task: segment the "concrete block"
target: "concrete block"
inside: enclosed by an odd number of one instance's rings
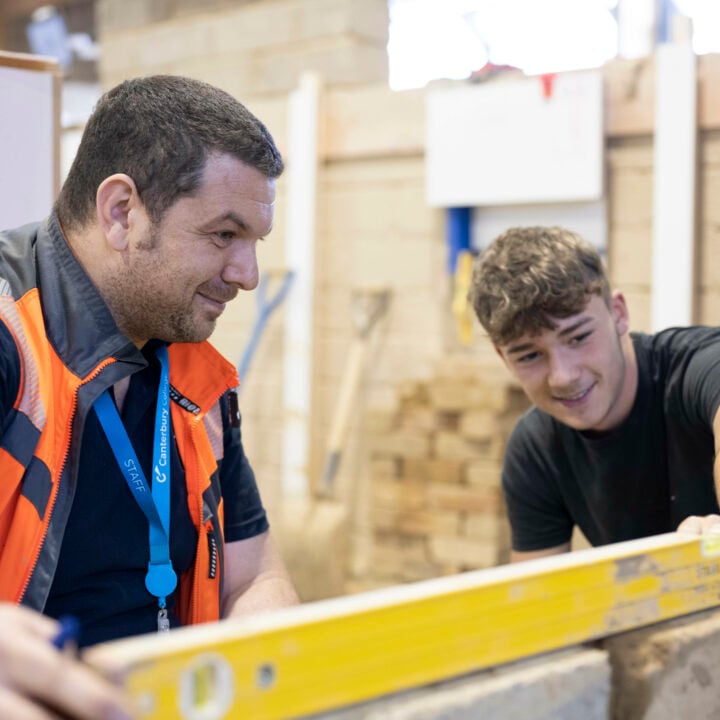
[[[394,431],[400,428],[400,423],[396,407],[389,411],[384,408],[372,408],[366,411],[364,418],[364,428],[371,434],[379,435],[380,434]]]
[[[457,411],[434,411],[437,419],[437,425],[436,429],[439,431],[446,431],[455,433],[459,433],[461,417],[465,414]]]
[[[414,459],[409,458],[403,460],[403,477],[410,479],[416,479],[426,483],[449,484],[458,484],[462,481],[465,462],[454,460]]]
[[[438,269],[441,265],[442,243],[418,243],[418,239],[403,234],[401,230],[393,231],[392,226],[387,228],[377,236],[375,241],[369,241],[366,235],[353,232],[350,238],[346,232],[344,239],[352,241],[352,248],[346,248],[352,259],[351,283],[359,287],[380,286],[389,286],[405,293],[409,291],[417,291],[426,292],[429,284],[437,281]],[[385,199],[386,203],[392,202],[392,194],[388,193]],[[414,318],[415,323],[423,319],[416,314]]]
[[[432,483],[427,488],[429,507],[444,510],[462,511],[470,513],[484,513],[496,515],[502,513],[502,496],[499,488],[492,488],[472,487],[442,483]]]
[[[653,167],[654,157],[654,151],[652,137],[648,137],[620,139],[617,143],[607,149],[607,158],[610,173],[614,173],[621,170],[631,170],[651,172]]]
[[[397,480],[388,480],[381,477],[373,479],[371,490],[372,503],[375,508],[383,508],[396,511],[415,511],[425,509],[427,502],[427,489],[425,484],[417,481]]]
[[[720,717],[720,692],[716,676],[720,660],[720,612],[713,610],[687,616],[681,619],[611,637],[603,642],[613,668],[612,719],[617,720],[677,720],[682,717],[697,720],[711,720]]]
[[[494,540],[484,540],[466,537],[433,535],[428,539],[431,560],[440,564],[453,564],[463,571],[495,567],[498,563],[498,546]]]
[[[468,383],[465,379],[437,378],[430,386],[429,390],[432,406],[439,410],[456,411],[464,411],[480,407],[500,410],[504,409],[506,395],[503,387],[481,387],[476,383]]]
[[[366,234],[368,241],[372,242],[372,238],[387,229],[391,221],[391,210],[387,195],[388,189],[388,183],[383,183],[379,186],[370,186],[363,183],[355,187],[336,187],[327,189],[327,198],[328,204],[324,208],[327,223],[325,229],[331,233],[351,231]]]
[[[379,456],[389,456],[415,458],[421,458],[429,456],[430,452],[430,438],[427,433],[404,431],[400,431],[387,435],[373,436],[370,440],[372,449],[375,454]]]
[[[452,537],[457,534],[460,527],[460,517],[457,512],[420,510],[408,511],[375,507],[371,509],[372,521],[376,529],[386,531],[395,532],[407,536],[430,536],[439,535]]]
[[[483,513],[466,514],[463,522],[462,535],[475,540],[494,541],[500,540],[504,541],[509,538],[509,523],[507,519],[504,515]]]
[[[439,431],[435,437],[435,457],[440,459],[459,460],[468,460],[481,459],[500,460],[504,454],[505,439],[497,434],[489,438],[469,440],[451,432]]]
[[[305,40],[323,36],[347,34],[356,36],[386,46],[388,37],[389,15],[386,0],[363,0],[362,4],[354,0],[295,0],[296,5],[302,10],[298,24],[300,39]]]
[[[716,224],[720,222],[720,211],[717,207],[717,203],[713,201],[720,189],[720,165],[715,164],[711,165],[707,165],[703,168],[702,179],[702,191],[700,197],[700,216],[704,224]]]
[[[622,168],[613,169],[609,176],[608,184],[609,208],[609,216],[610,224],[613,229],[621,227],[625,229],[650,226],[652,222],[653,194],[653,179],[651,169],[635,167],[626,169]]]
[[[628,306],[631,328],[636,331],[648,332],[652,332],[651,311],[651,295],[650,288],[646,286],[625,287],[619,284],[618,289],[622,290]]]
[[[405,582],[428,578],[437,575],[437,567],[429,560],[426,539],[421,537],[404,535],[394,532],[375,530],[371,563],[374,578],[392,578],[400,582]]]
[[[218,50],[222,49],[251,50],[261,48],[273,48],[297,41],[298,37],[297,27],[300,10],[295,0],[284,0],[277,2],[251,2],[242,7],[200,15],[196,12],[194,22],[203,22],[210,27]]]
[[[435,369],[436,378],[467,381],[471,383],[476,383],[482,381],[487,382],[491,372],[496,373],[499,379],[504,378],[506,383],[510,384],[514,382],[508,373],[501,359],[493,352],[497,363],[489,367],[473,354],[451,353],[438,360]]]
[[[318,286],[316,290],[316,297],[320,299],[316,304],[317,312],[315,319],[315,330],[324,333],[330,331],[334,334],[343,333],[346,337],[350,336],[353,315],[350,288],[340,286],[336,282],[318,281]]]
[[[416,182],[418,178],[418,173],[422,174],[424,170],[424,161],[422,156],[416,157],[397,156],[391,153],[384,153],[379,156],[375,156],[354,158],[343,155],[342,159],[349,160],[353,162],[331,162],[324,170],[323,176],[329,187],[342,188],[349,188],[365,184],[382,183],[390,185],[401,184],[409,181]],[[333,90],[328,87],[328,96]]]
[[[407,402],[411,402],[419,404],[426,404],[430,402],[428,388],[429,384],[426,382],[407,378],[398,382],[397,387],[397,392],[398,398],[401,403]]]
[[[650,285],[652,278],[652,231],[650,226],[636,227],[627,230],[624,226],[619,226],[612,234],[609,244],[608,253],[609,274],[612,285]]]
[[[374,479],[391,480],[395,481],[399,478],[401,462],[393,458],[383,458],[371,457],[369,465],[369,469],[370,477]]]
[[[717,126],[718,117],[720,117],[720,94],[717,79],[720,72],[720,63],[717,55],[699,55],[698,60],[698,123],[701,128],[711,128]]]
[[[96,27],[101,38],[106,33],[128,30],[134,28],[141,28],[151,23],[159,22],[170,18],[174,11],[174,7],[177,0],[154,0],[150,3],[146,0],[97,0],[95,7]]]
[[[472,410],[462,413],[459,424],[459,431],[461,435],[469,439],[483,439],[491,437],[500,429],[506,430],[507,423],[493,411],[486,409],[480,409],[476,410]]]
[[[396,156],[416,155],[422,164],[425,142],[425,93],[421,91],[392,92],[385,82],[358,87],[330,87],[324,98],[326,117],[322,146],[323,155],[328,158]],[[422,170],[417,177],[424,182]]]
[[[720,325],[720,287],[716,288],[704,288],[699,295],[698,322],[702,324],[715,325]]]
[[[606,112],[605,127],[606,134],[614,136],[623,136],[646,135],[652,133],[654,125],[655,81],[654,63],[653,57],[631,59],[615,58],[606,64],[603,71],[606,98],[605,105]]]
[[[396,383],[376,382],[368,388],[366,398],[368,407],[378,410],[382,410],[390,412],[396,409],[397,401]]]
[[[472,486],[485,487],[500,487],[501,481],[502,463],[496,460],[475,459],[467,463],[464,474],[465,482]]]
[[[713,135],[703,136],[701,151],[701,161],[703,165],[716,165],[720,163],[720,138],[717,138]]]
[[[701,288],[712,287],[720,287],[720,218],[714,221],[708,221],[703,217],[698,247],[698,265],[699,283]],[[720,185],[716,188],[720,190]]]
[[[432,687],[408,691],[346,709],[313,716],[316,720],[603,720],[608,718],[610,684],[610,670],[606,654],[598,649],[564,651],[470,675],[463,678],[440,683]]]
[[[372,378],[377,381],[392,384],[409,377],[424,377],[430,374],[432,362],[437,353],[442,352],[442,339],[439,332],[433,332],[430,326],[427,332],[420,333],[414,332],[412,328],[405,328],[403,332],[392,332],[389,321],[382,342],[382,350],[378,352],[372,363]],[[428,321],[433,318],[432,308],[428,308]]]
[[[249,92],[259,94],[288,92],[296,88],[302,72],[307,71],[318,73],[326,85],[348,85],[383,81],[387,79],[387,49],[383,46],[372,46],[364,44],[351,37],[336,36],[268,49],[259,49],[251,55],[252,83]]]
[[[209,13],[222,16],[243,11],[247,12],[247,8],[239,6],[248,6],[252,4],[270,4],[266,2],[262,3],[257,3],[257,0],[205,0],[201,5],[195,0],[174,0],[174,13],[178,16],[197,16],[201,13]]]
[[[398,419],[400,424],[404,429],[415,430],[419,430],[425,432],[432,432],[436,426],[436,419],[435,414],[431,408],[427,407],[415,407],[402,410],[402,414]]]

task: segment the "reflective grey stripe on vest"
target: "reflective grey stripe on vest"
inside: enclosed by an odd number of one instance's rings
[[[24,330],[14,299],[10,294],[10,287],[6,280],[0,278],[0,314],[15,338],[20,356],[20,361],[23,367],[24,381],[23,394],[20,400],[19,410],[27,415],[35,426],[42,430],[46,422],[46,415],[44,406],[40,397],[38,365],[27,341]]]
[[[220,403],[216,402],[203,419],[203,423],[211,445],[215,459],[219,462],[224,457],[223,424]]]

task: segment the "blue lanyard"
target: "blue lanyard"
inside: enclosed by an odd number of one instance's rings
[[[166,598],[177,586],[177,577],[171,562],[169,546],[170,500],[170,441],[169,359],[166,346],[161,346],[156,353],[161,366],[155,422],[153,453],[153,481],[150,489],[116,406],[107,390],[95,401],[94,408],[123,475],[133,496],[148,519],[149,527],[150,560],[145,580],[146,589],[159,600],[158,630],[169,630],[166,607]]]

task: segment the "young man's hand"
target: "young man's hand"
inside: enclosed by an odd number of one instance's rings
[[[677,532],[685,533],[695,535],[706,535],[712,532],[720,534],[720,515],[714,514],[704,516],[690,516],[684,519],[677,528]]]

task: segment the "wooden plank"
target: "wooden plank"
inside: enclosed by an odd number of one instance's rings
[[[720,543],[673,533],[514,565],[504,566],[314,603],[263,615],[176,630],[164,636],[150,635],[99,645],[86,652],[86,659],[101,672],[124,683],[144,711],[144,718],[220,719],[231,709],[255,720],[273,720],[305,716],[433,682],[717,606],[720,602]]]
[[[17,53],[0,50],[0,65],[7,67],[30,70],[41,72],[45,71],[59,75],[59,66],[58,61],[54,58],[24,53]]]

